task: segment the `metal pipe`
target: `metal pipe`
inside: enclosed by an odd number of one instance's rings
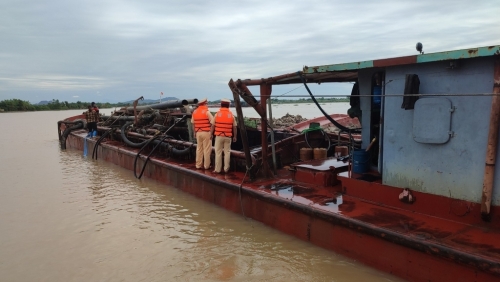
[[[100,117],[103,121],[112,120],[132,121],[136,120],[134,116],[126,116],[120,115],[122,116],[102,116]],[[151,116],[153,115],[143,115],[142,118],[144,120],[148,120],[153,117]]]
[[[491,200],[494,178],[498,139],[500,110],[500,86],[500,59],[496,59],[494,66],[494,78],[493,93],[496,94],[492,98],[489,126],[488,142],[487,146],[485,168],[484,178],[482,190],[481,213],[484,220],[489,220],[490,216]]]
[[[142,111],[142,110],[146,111],[152,109],[159,109],[159,110],[171,108],[179,108],[189,104],[196,104],[198,103],[198,99],[194,99],[176,100],[172,100],[156,104],[137,106],[136,109],[138,111]],[[134,107],[128,107],[124,109],[129,112],[133,112],[134,111]]]
[[[277,173],[277,169],[276,158],[275,149],[274,130],[273,122],[272,117],[272,108],[271,99],[268,100],[269,119],[270,126],[271,130],[270,134],[271,134],[272,155],[273,163],[273,170],[275,176]],[[267,132],[267,127],[266,130]]]

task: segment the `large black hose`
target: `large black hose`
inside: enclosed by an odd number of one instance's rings
[[[134,123],[132,121],[124,124],[121,128],[121,136],[123,141],[128,145],[135,148],[143,147],[149,140],[145,140],[141,142],[137,143],[135,143],[129,140],[126,136],[125,132],[126,128],[132,124]]]
[[[169,148],[171,153],[176,156],[182,156],[186,155],[190,153],[191,149],[192,146],[187,147],[183,149],[178,149],[171,146]]]
[[[148,155],[145,161],[139,177],[137,177],[136,172],[136,167],[134,162],[134,173],[136,177],[136,178],[140,179],[141,178],[143,174],[150,157],[153,153],[160,145],[165,139],[170,137],[171,139],[171,136],[167,135],[168,131],[170,131],[173,127],[186,118],[186,114],[179,119],[171,126],[170,126],[164,134],[166,135],[156,144],[156,145],[151,151]],[[154,137],[147,141],[145,141],[149,143]],[[139,152],[136,157],[136,159],[138,158]],[[143,149],[145,147],[144,145]]]
[[[349,135],[352,133],[359,133],[361,132],[361,128],[353,128],[355,129],[345,127],[336,121],[327,114],[322,108],[313,95],[308,87],[306,82],[302,75],[302,72],[297,72],[297,73],[304,85],[310,96],[318,108],[328,120],[338,128],[349,133]]]
[[[137,162],[137,161],[139,157],[141,152],[154,140],[159,136],[157,135],[156,135],[151,138],[152,139],[147,140],[146,144],[142,147],[136,155],[134,161],[134,176],[139,179],[141,178],[144,170],[144,166],[143,168],[139,177],[138,178],[136,170]]]
[[[104,138],[114,131],[115,129],[116,128],[112,128],[104,132],[96,142],[94,146],[93,151],[92,157],[94,160],[94,153],[95,155],[95,160],[97,160],[97,149],[100,144]]]
[[[68,136],[73,130],[80,129],[84,128],[84,121],[82,120],[76,120],[72,122],[68,121],[60,121],[58,122],[58,126],[60,129],[60,125],[63,123],[66,125],[73,125],[71,126],[66,128],[62,134],[61,134],[59,129],[59,137],[60,145],[61,149],[65,150],[66,148],[66,141]]]

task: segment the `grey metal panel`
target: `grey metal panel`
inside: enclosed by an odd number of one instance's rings
[[[442,98],[425,98],[417,100],[414,107],[413,126],[413,139],[417,142],[431,144],[445,144],[450,138],[451,128],[451,119],[452,105],[449,99],[440,97]]]
[[[454,133],[454,137],[448,142],[442,145],[427,144],[415,142],[413,138],[412,128],[414,116],[414,110],[407,110],[401,109],[403,96],[385,96],[383,155],[383,183],[389,185],[397,187],[407,187],[418,191],[476,202],[480,202],[481,196],[485,162],[491,100],[491,96],[447,96],[456,110],[451,121],[451,129]],[[405,75],[413,73],[419,75],[420,81],[420,94],[492,93],[493,83],[493,60],[489,58],[472,59],[462,60],[458,69],[449,69],[446,62],[438,62],[386,68],[386,81],[393,81],[386,84],[386,94],[402,94],[404,90]],[[500,206],[500,165],[496,165],[495,178],[492,204]]]

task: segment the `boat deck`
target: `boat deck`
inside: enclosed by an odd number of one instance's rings
[[[345,220],[352,224],[358,222],[360,226],[374,230],[377,236],[384,237],[424,251],[451,258],[458,256],[463,256],[461,260],[466,264],[482,263],[487,268],[500,266],[500,229],[489,226],[478,226],[386,205],[348,194],[350,187],[344,187],[340,184],[333,187],[322,187],[294,181],[291,170],[285,169],[279,170],[275,179],[248,183],[243,181],[244,173],[240,172],[232,172],[222,175],[214,174],[210,171],[196,170],[193,164],[187,163],[183,165],[197,174],[201,174],[238,185],[243,184],[244,189],[251,189],[278,198],[284,202],[292,202],[311,210],[333,215],[337,221]],[[368,177],[361,175],[350,175],[353,179],[367,178],[366,182],[370,185],[380,185],[381,180],[374,177]],[[343,172],[341,179],[346,178],[349,173]],[[424,241],[431,248],[427,248],[422,245]],[[325,166],[319,166],[319,171],[324,170]],[[366,191],[368,195],[376,191]],[[395,198],[399,195],[395,194]]]

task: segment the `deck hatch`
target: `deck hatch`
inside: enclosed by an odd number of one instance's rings
[[[413,126],[413,138],[415,142],[430,144],[443,144],[449,141],[451,134],[451,119],[453,108],[450,100],[442,97],[436,98],[426,98],[417,100],[414,107]]]

